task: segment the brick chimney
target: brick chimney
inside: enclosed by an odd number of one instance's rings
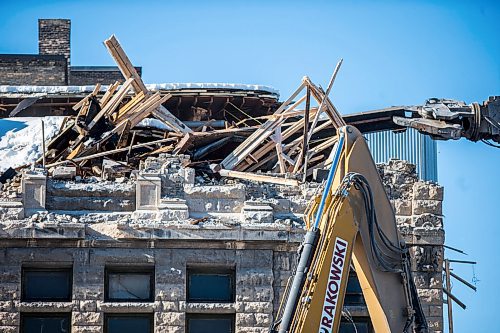
[[[70,41],[71,21],[68,19],[38,19],[39,29],[39,55],[63,55],[67,61],[67,78],[69,74],[70,58]]]

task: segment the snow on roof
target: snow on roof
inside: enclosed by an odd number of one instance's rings
[[[41,121],[44,120],[45,136],[45,140],[47,143],[58,133],[63,121],[65,117],[59,116],[51,116],[47,117],[38,117],[12,118],[0,119],[0,174],[10,167],[15,168],[33,163],[35,161],[42,156],[42,125]]]
[[[158,84],[146,84],[147,88],[152,91],[161,90],[199,89],[218,89],[237,90],[258,91],[262,91],[277,95],[279,96],[279,91],[271,87],[263,85],[249,84],[225,83],[160,83]],[[0,93],[19,94],[56,94],[67,93],[71,94],[84,93],[88,93],[92,92],[95,86],[91,85],[85,86],[31,86],[27,85],[23,86],[16,86],[0,85]],[[108,86],[102,86],[100,91],[105,91]]]

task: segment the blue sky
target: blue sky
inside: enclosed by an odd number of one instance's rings
[[[423,103],[428,97],[442,97],[481,102],[491,95],[500,94],[500,4],[492,1],[304,1],[90,1],[1,1],[0,53],[37,53],[37,18],[72,18],[72,65],[114,65],[101,42],[115,33],[133,62],[143,67],[143,76],[146,82],[225,82],[266,84],[279,89],[284,98],[299,84],[302,76],[306,75],[325,87],[338,59],[342,57],[344,61],[331,95],[334,102],[343,114],[394,105]],[[498,297],[496,278],[500,273],[497,242],[500,232],[498,212],[500,185],[500,151],[493,148],[460,140],[439,143],[439,181],[445,188],[444,212],[447,244],[464,250],[470,254],[466,257],[447,251],[447,257],[479,261],[476,270],[479,291],[475,294],[455,283],[455,292],[468,306],[466,312],[454,306],[455,332],[485,331],[495,322]],[[472,276],[472,267],[455,264],[456,273],[470,280]]]

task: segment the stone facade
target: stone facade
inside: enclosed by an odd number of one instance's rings
[[[71,50],[70,44],[71,26],[71,21],[68,19],[38,19],[39,35],[39,55],[23,54],[19,55],[15,54],[0,54],[0,85],[46,85],[50,86],[61,85],[94,85],[98,83],[105,84],[111,84],[117,81],[123,81],[123,76],[117,67],[111,66],[71,66],[70,56]],[[140,76],[142,72],[142,67],[136,67]]]
[[[434,183],[419,180],[416,175],[415,166],[406,162],[397,160],[392,160],[385,164],[380,165],[379,171],[387,193],[393,205],[399,229],[409,248],[412,259],[412,267],[414,278],[423,308],[425,314],[429,324],[430,332],[443,332],[443,293],[442,289],[443,283],[442,279],[444,248],[444,234],[442,208],[444,192],[442,187]]]
[[[187,319],[193,314],[230,314],[234,319],[236,332],[266,332],[276,315],[287,281],[297,262],[297,251],[304,234],[302,215],[318,184],[312,183],[297,187],[213,179],[194,174],[194,170],[186,167],[187,156],[162,156],[145,160],[138,173],[121,182],[48,179],[39,190],[46,186],[45,202],[37,201],[39,211],[23,212],[22,194],[9,185],[0,205],[0,299],[0,332],[18,332],[22,313],[51,312],[71,313],[73,332],[102,332],[105,315],[116,313],[147,313],[152,315],[155,332],[185,332]],[[444,235],[441,211],[444,190],[436,184],[418,181],[414,166],[401,161],[391,161],[379,167],[380,174],[395,210],[398,226],[410,248],[415,281],[432,332],[442,332],[442,263]],[[43,267],[49,265],[71,265],[73,273],[72,300],[67,302],[27,302],[22,300],[21,267]],[[108,302],[105,298],[105,270],[114,267],[154,267],[154,299],[150,302]],[[235,270],[235,296],[233,302],[190,302],[187,296],[187,272],[190,267],[225,267]],[[368,315],[365,307],[347,305],[346,309],[354,318]],[[34,178],[31,173],[23,178]]]

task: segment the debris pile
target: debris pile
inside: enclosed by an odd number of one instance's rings
[[[158,91],[154,93],[148,90],[115,37],[112,36],[104,43],[124,76],[124,83],[115,82],[102,93],[100,84],[96,85],[93,91],[73,106],[76,116],[66,117],[59,133],[43,147],[43,157],[36,162],[43,165],[55,179],[71,179],[96,176],[107,180],[122,181],[139,168],[140,163],[148,158],[162,154],[189,155],[185,165],[196,170],[197,176],[217,173],[221,176],[288,185],[297,185],[308,177],[315,176],[314,170],[327,168],[331,162],[330,155],[336,140],[334,130],[346,124],[328,97],[341,64],[342,59],[338,64],[325,91],[305,76],[295,92],[272,113],[254,116],[239,109],[245,118],[230,122],[224,120],[225,128],[220,128],[220,119],[210,119],[197,128],[189,127],[163,106],[173,95]]]

